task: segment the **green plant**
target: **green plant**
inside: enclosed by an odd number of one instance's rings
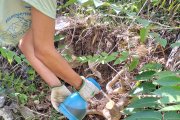
[[[136,85],[132,91],[131,92],[131,96],[133,97],[131,102],[124,111],[129,117],[126,118],[126,120],[160,120],[164,118],[168,120],[170,118],[174,120],[180,118],[180,113],[179,115],[177,111],[179,111],[180,109],[180,78],[178,74],[176,74],[180,72],[175,72],[162,70],[162,65],[157,63],[150,63],[143,66],[140,74],[136,76],[136,81],[137,81]]]
[[[32,83],[28,85],[27,86],[25,82],[28,82],[26,81],[15,77],[14,73],[11,74],[7,73],[3,73],[1,70],[0,73],[0,77],[1,87],[3,90],[4,88],[6,92],[7,90],[7,93],[11,92],[9,93],[11,94],[7,94],[8,96],[14,98],[12,97],[16,97],[18,101],[22,104],[25,104],[26,103],[28,99],[28,95],[36,91],[35,85],[36,84]]]

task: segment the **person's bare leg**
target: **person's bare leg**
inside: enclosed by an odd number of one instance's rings
[[[25,56],[32,66],[44,80],[48,85],[52,87],[56,86],[60,86],[61,84],[60,80],[57,78],[55,74],[51,71],[36,57],[34,53],[33,38],[32,30],[30,29],[24,36],[20,41],[19,43],[19,47],[22,52]]]
[[[35,50],[35,54],[37,57],[39,59],[55,74],[66,82],[73,86],[77,89],[79,89],[82,83],[82,79],[81,78],[70,66],[66,61],[56,50],[54,46],[54,40],[55,24],[55,20],[45,15],[36,9],[32,7],[31,13],[32,15],[32,22],[33,40]]]

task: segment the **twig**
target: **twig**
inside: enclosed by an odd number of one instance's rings
[[[88,115],[93,114],[99,115],[104,117],[103,113],[101,112],[103,111],[99,111],[95,109],[91,109],[87,111],[87,113]]]
[[[112,86],[117,82],[119,78],[126,70],[126,68],[122,68],[124,69],[120,69],[122,70],[120,71],[114,76],[112,80],[107,83],[106,88],[106,89],[108,93],[109,94],[113,92]]]

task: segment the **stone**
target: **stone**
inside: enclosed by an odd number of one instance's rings
[[[5,97],[4,96],[0,96],[0,107],[1,109],[4,105],[5,103]]]

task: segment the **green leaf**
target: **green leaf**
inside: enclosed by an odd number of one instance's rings
[[[107,63],[112,61],[116,59],[116,57],[112,55],[108,55],[110,56],[107,56],[105,60],[106,62]]]
[[[149,32],[149,28],[145,27],[147,28],[143,27],[145,28],[141,28],[140,33],[140,39],[142,43],[146,42],[146,38],[147,38]]]
[[[120,7],[122,6],[118,6],[114,4],[111,4],[111,8],[117,13],[115,14],[119,14],[120,13],[122,8]]]
[[[166,112],[164,115],[164,120],[179,120],[180,116],[180,114],[179,114],[176,112]]]
[[[162,116],[160,112],[152,111],[141,111],[143,112],[138,112],[134,114],[133,114],[129,117],[128,117],[124,120],[162,120]]]
[[[105,62],[106,63],[110,62],[116,59],[119,53],[118,52],[114,52],[109,55],[107,53],[107,56],[103,56],[106,58],[104,58]]]
[[[139,58],[133,58],[133,59],[129,66],[129,71],[131,71],[135,69],[139,63]]]
[[[154,38],[157,38],[161,36],[157,33],[153,32],[152,32],[148,34],[150,35],[150,36]]]
[[[164,86],[160,88],[153,92],[153,94],[162,96],[162,99],[161,97],[159,102],[162,103],[175,103],[180,102],[180,86],[165,86],[164,88]]]
[[[109,56],[108,55],[108,53],[104,52],[102,52],[101,55],[105,57]]]
[[[123,51],[125,52],[122,52],[120,58],[117,59],[114,63],[114,65],[120,64],[122,62],[128,59],[128,57],[129,53],[127,51]]]
[[[89,60],[84,56],[80,57],[78,57],[77,60],[83,63],[87,62]]]
[[[63,5],[63,9],[64,8],[77,2],[77,0],[69,0]]]
[[[63,40],[65,37],[66,36],[60,35],[56,35],[54,38],[54,40],[55,42]]]
[[[140,83],[134,90],[133,88],[132,94],[139,94],[137,93],[145,94],[149,94],[156,89],[156,87],[153,83],[152,85],[152,82],[142,82],[144,83]]]
[[[180,42],[178,41],[172,44],[171,45],[172,48],[176,47],[180,47]]]
[[[15,55],[14,57],[15,61],[19,64],[23,63],[22,62],[21,58],[19,56]]]
[[[155,40],[162,46],[165,48],[167,44],[167,40],[162,38],[156,38]]]
[[[142,24],[143,27],[148,27],[150,23],[151,22],[145,19],[137,18],[136,21],[141,24]]]
[[[80,3],[83,4],[89,1],[90,0],[76,0]]]
[[[15,53],[11,51],[7,51],[7,52],[6,56],[9,63],[11,64],[13,60],[13,58],[15,54]]]
[[[164,77],[159,79],[155,81],[154,82],[160,85],[165,86],[173,86],[180,85],[180,77],[174,76],[166,76],[168,77]]]
[[[143,72],[140,74],[136,76],[135,80],[143,80],[141,81],[150,80],[148,79],[152,78],[152,76],[157,72],[153,71],[146,71],[144,72]]]
[[[21,103],[24,104],[26,103],[28,99],[27,95],[23,94],[19,94],[18,96]]]
[[[103,5],[105,3],[99,0],[93,0],[95,7],[98,7]]]
[[[155,33],[153,32],[148,34],[155,39],[161,46],[165,47],[167,44],[167,40],[162,38],[161,37],[158,33]]]
[[[145,64],[141,69],[142,71],[147,70],[158,70],[162,69],[162,65],[158,63],[147,63],[149,64]]]
[[[0,48],[1,55],[5,58],[6,58],[6,49],[2,48]]]
[[[180,104],[178,105],[174,105],[165,107],[159,110],[162,111],[175,111],[180,110]],[[179,117],[179,119],[180,119],[180,118]]]
[[[150,107],[154,107],[158,104],[157,103],[158,98],[140,98],[142,99],[137,99],[133,101],[132,102],[129,106],[128,104],[128,108],[139,108]]]
[[[169,76],[176,76],[175,72],[169,71],[161,71],[155,74],[155,76],[158,76],[156,77],[161,78]]]
[[[143,111],[141,109],[129,108],[128,109],[127,107],[123,109],[123,113],[126,114],[130,115],[135,113]]]

